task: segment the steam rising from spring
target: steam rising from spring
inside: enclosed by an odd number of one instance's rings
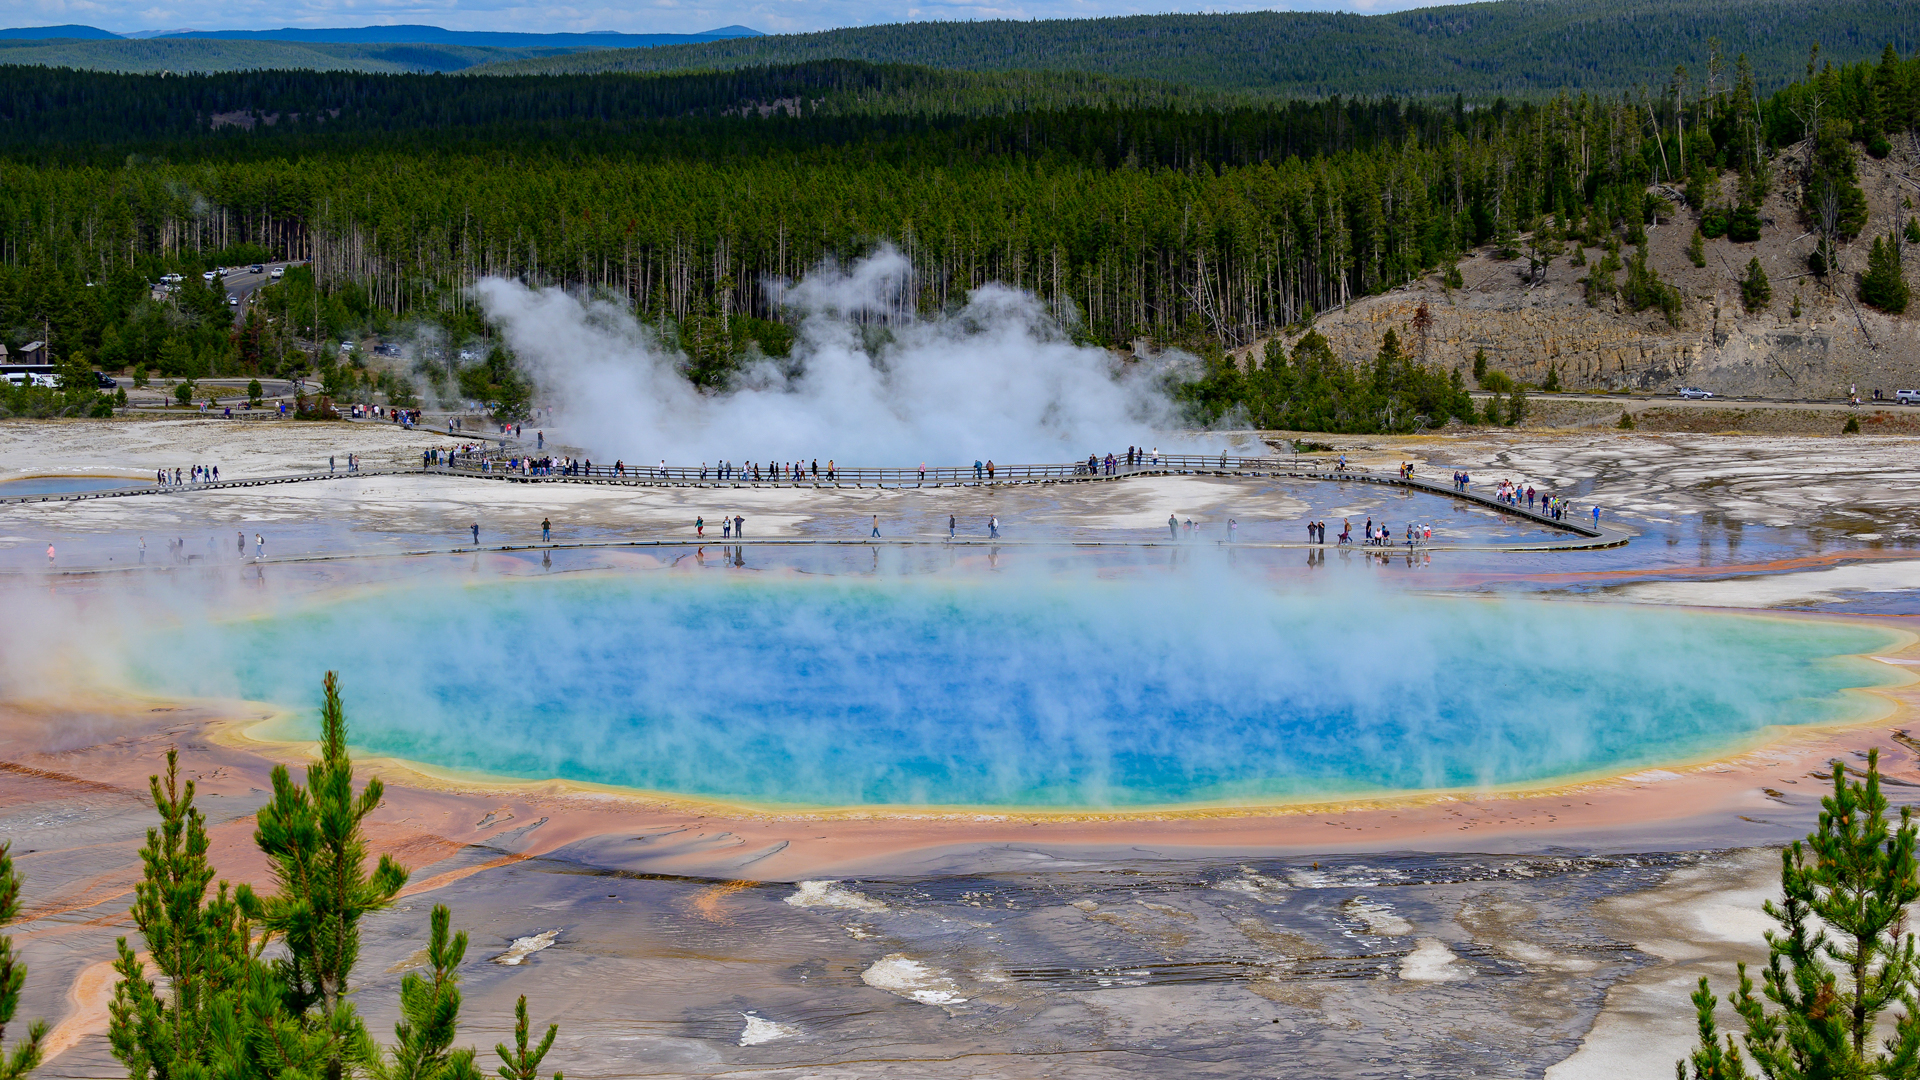
[[[911,267],[900,254],[885,248],[844,270],[827,266],[779,293],[798,323],[791,359],[753,361],[725,393],[701,393],[680,373],[685,360],[620,304],[490,277],[474,287],[482,307],[555,409],[560,432],[596,458],[675,462],[834,459],[846,465],[964,464],[983,457],[1005,462],[1063,461],[1153,443],[1172,450],[1173,439],[1155,432],[1174,425],[1172,403],[1148,364],[1116,361],[1106,350],[1072,344],[1035,295],[994,283],[975,290],[957,312],[925,319],[911,315]]]
[[[133,667],[139,685],[312,708],[321,669],[342,670],[356,744],[376,753],[531,779],[558,777],[689,795],[785,804],[1133,807],[1218,801],[1238,803],[1528,782],[1670,762],[1743,742],[1771,724],[1821,723],[1860,714],[1865,704],[1841,688],[1885,683],[1885,669],[1844,655],[1885,646],[1889,636],[1872,629],[1583,604],[1448,599],[1390,594],[1349,578],[1340,587],[1276,593],[1221,567],[1109,580],[1024,573],[892,578],[775,577],[714,572],[530,579],[471,585],[442,580],[181,634],[144,634]]]

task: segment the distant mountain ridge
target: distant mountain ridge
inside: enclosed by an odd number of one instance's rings
[[[75,24],[65,25],[0,29],[0,40],[117,40],[122,36],[94,27]]]
[[[224,30],[173,32],[163,36],[168,39],[278,41],[305,43],[352,44],[440,44],[491,47],[569,47],[626,48],[699,43],[760,36],[760,32],[743,26],[730,26],[693,34],[637,34],[609,31],[578,33],[535,33],[450,30],[435,26],[404,24],[400,25],[318,29],[286,28],[274,30]]]
[[[55,26],[0,29],[0,40],[209,40],[286,42],[306,44],[417,44],[509,48],[629,48],[702,43],[758,36],[761,32],[736,24],[694,34],[638,34],[610,31],[579,33],[535,33],[449,30],[441,27],[415,24],[337,28],[285,28],[274,30],[182,30],[120,34],[87,25],[72,24]]]

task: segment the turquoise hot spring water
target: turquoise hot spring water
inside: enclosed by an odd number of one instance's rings
[[[649,575],[402,585],[151,640],[134,673],[143,683],[173,692],[242,696],[286,707],[289,739],[312,734],[322,671],[339,669],[356,748],[443,767],[528,779],[562,778],[720,801],[811,807],[900,806],[1120,810],[1203,804],[1246,804],[1528,783],[1696,758],[1745,743],[1770,726],[1837,722],[1867,714],[1872,699],[1846,691],[1901,681],[1888,667],[1856,655],[1893,646],[1898,635],[1856,625],[1580,603],[1436,597],[1346,587],[1283,593],[1252,579],[1154,571],[1116,580],[1000,577],[882,579]]]

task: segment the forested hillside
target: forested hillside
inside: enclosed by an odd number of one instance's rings
[[[50,334],[57,354],[182,373],[287,369],[308,362],[301,343],[410,322],[434,324],[448,341],[485,333],[465,288],[494,273],[620,297],[687,346],[694,378],[721,383],[751,338],[776,353],[784,340],[773,282],[892,243],[912,262],[917,305],[936,311],[990,280],[1034,290],[1083,338],[1124,348],[1139,337],[1201,348],[1241,345],[1431,273],[1446,281],[1459,255],[1476,247],[1520,271],[1578,259],[1590,302],[1673,318],[1681,299],[1641,250],[1651,224],[1685,222],[1729,240],[1778,229],[1819,236],[1812,282],[1890,309],[1894,295],[1865,280],[1920,237],[1868,208],[1857,182],[1858,155],[1904,154],[1920,118],[1920,63],[1887,49],[1876,64],[1828,65],[1771,95],[1744,62],[1702,53],[1687,76],[1632,95],[1565,95],[1515,106],[1351,101],[1279,106],[1012,108],[1006,86],[942,82],[943,74],[843,63],[657,79],[617,76],[500,82],[471,78],[264,74],[187,79],[0,70],[0,330],[9,345]],[[312,258],[238,328],[193,270],[272,257]],[[947,114],[888,111],[893,96],[945,85],[981,95]],[[189,274],[178,296],[153,300],[146,285],[168,269]],[[837,107],[768,107],[796,92]],[[1790,209],[1784,219],[1757,211],[1767,200]]]
[[[1835,61],[1870,60],[1889,42],[1904,54],[1920,45],[1920,4],[1907,0],[1503,0],[1368,16],[1318,12],[1267,12],[1221,15],[1163,15],[1052,21],[917,22],[683,46],[601,52],[497,66],[502,73],[664,71],[774,64],[837,58],[960,69],[1076,71],[1168,81],[1209,89],[1291,97],[1342,95],[1545,97],[1562,90],[1613,93],[1665,82],[1679,63],[1697,70],[1715,38],[1727,56],[1747,54],[1767,91],[1797,75],[1809,45],[1817,40]]]

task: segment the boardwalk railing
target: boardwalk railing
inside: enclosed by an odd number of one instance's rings
[[[1288,469],[1290,459],[1278,457],[1242,457],[1230,455],[1141,455],[1131,466],[1120,456],[1109,466],[1104,458],[1061,463],[909,467],[844,466],[814,462],[681,465],[563,461],[555,457],[511,451],[491,450],[453,455],[439,468],[480,473],[513,473],[521,476],[682,483],[750,483],[804,486],[842,484],[937,484],[1091,478],[1149,473]]]

